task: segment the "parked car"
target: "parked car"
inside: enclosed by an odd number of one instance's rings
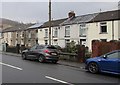
[[[59,58],[58,52],[60,52],[56,49],[57,48],[52,45],[36,45],[31,48],[23,51],[22,52],[22,59],[36,59],[40,62],[51,61],[54,63],[58,63],[56,62],[60,59]]]
[[[92,58],[87,59],[85,63],[87,65],[85,66],[86,70],[87,70],[92,73],[105,72],[107,73],[118,74],[120,75],[120,50],[117,50],[110,52],[98,57]]]

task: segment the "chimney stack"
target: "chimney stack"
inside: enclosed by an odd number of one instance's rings
[[[68,14],[68,16],[69,18],[74,17],[75,17],[75,15],[74,11],[70,11]]]

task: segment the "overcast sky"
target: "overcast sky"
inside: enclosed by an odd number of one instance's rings
[[[26,23],[33,22],[44,22],[48,20],[48,2],[46,0],[43,2],[39,0],[40,1],[34,0],[34,3],[32,0],[30,1],[24,0],[24,2],[21,0],[19,2],[16,0],[9,0],[9,3],[8,0],[3,0],[5,1],[0,2],[0,15],[1,17],[17,21]],[[65,18],[68,17],[67,15],[70,10],[74,11],[76,14],[76,16],[92,13],[100,12],[100,8],[103,11],[114,10],[118,8],[118,1],[120,0],[115,0],[113,3],[113,0],[111,2],[105,1],[107,2],[97,2],[96,0],[89,2],[88,2],[84,0],[85,2],[78,1],[78,2],[74,0],[74,3],[73,0],[70,1],[72,1],[73,2],[69,2],[70,0],[68,2],[67,0],[63,0],[67,2],[60,2],[59,0],[56,2],[52,1],[52,18],[55,19]]]

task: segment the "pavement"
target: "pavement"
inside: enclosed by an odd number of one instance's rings
[[[66,60],[60,60],[59,59],[58,64],[72,67],[84,69],[85,64],[83,63],[77,62]],[[21,54],[12,53],[8,52],[0,52],[1,53],[7,55],[16,56],[17,57],[21,57]]]

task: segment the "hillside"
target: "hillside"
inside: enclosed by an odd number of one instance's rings
[[[0,18],[0,28],[5,29],[11,27],[18,29],[16,28],[23,26],[21,27],[25,26],[23,27],[28,27],[34,24],[28,23],[30,24],[27,24],[19,23],[19,22],[7,19],[3,18]]]
[[[7,19],[4,18],[0,18],[0,28],[4,29],[10,27],[12,27],[16,25],[21,24],[19,23],[18,22]]]

